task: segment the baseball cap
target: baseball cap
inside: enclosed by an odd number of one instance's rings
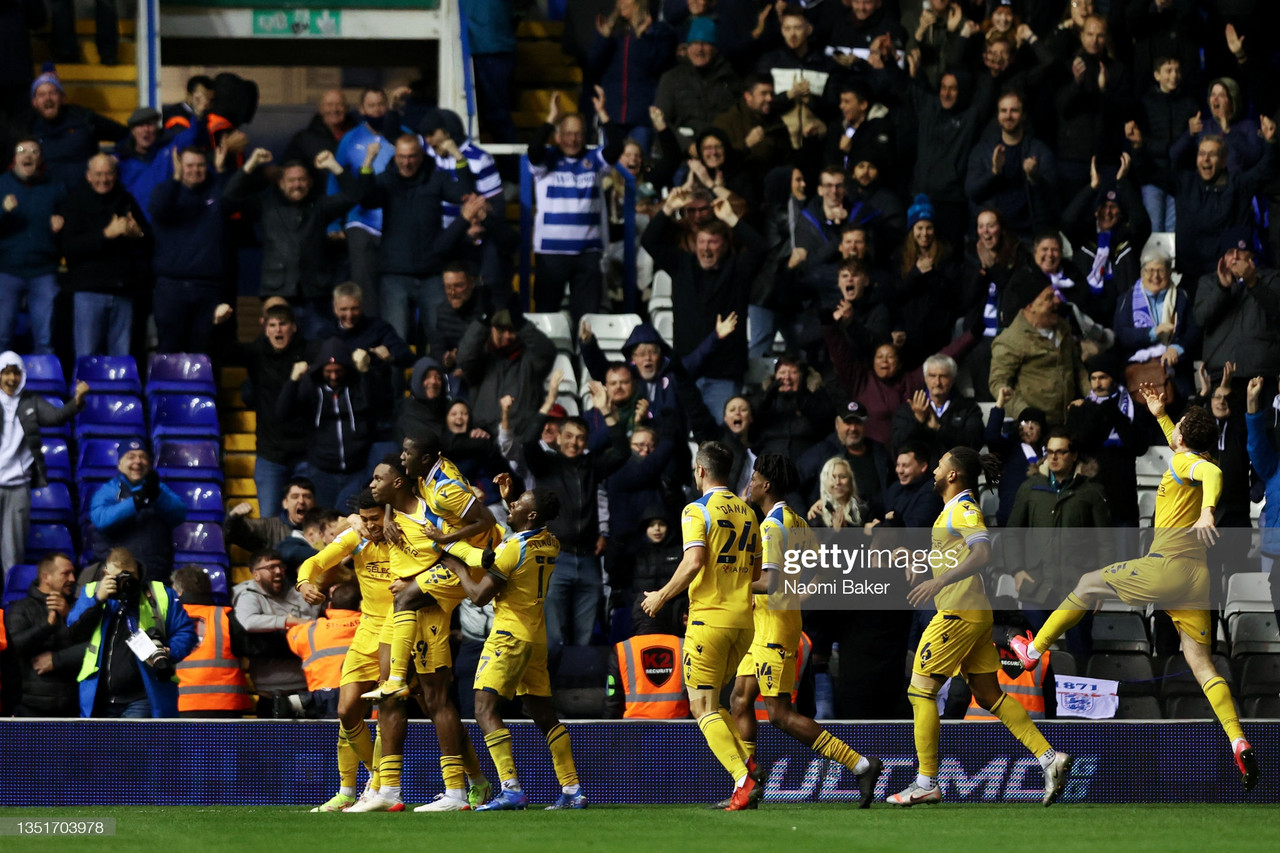
[[[851,423],[856,422],[860,423],[865,422],[868,416],[865,407],[859,402],[855,400],[848,403],[847,407],[839,413],[838,417],[846,423]]]
[[[564,420],[569,416],[564,406],[558,403],[554,403],[549,409],[546,414],[546,418],[549,420]]]

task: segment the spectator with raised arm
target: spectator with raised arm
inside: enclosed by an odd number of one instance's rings
[[[502,416],[499,399],[510,394],[514,401],[509,419],[518,434],[523,434],[534,417],[541,394],[542,381],[552,367],[556,355],[555,344],[535,325],[527,321],[520,310],[517,294],[509,293],[507,301],[491,313],[473,321],[458,346],[457,363],[471,389],[474,406],[471,416],[478,426],[495,435]]]
[[[1204,331],[1203,358],[1211,373],[1220,373],[1228,361],[1234,363],[1240,376],[1273,376],[1280,373],[1280,277],[1274,269],[1258,267],[1251,228],[1239,228],[1221,233],[1216,271],[1204,275],[1197,283],[1192,311],[1195,323]]]
[[[53,354],[54,310],[58,287],[56,276],[59,260],[57,237],[65,222],[57,212],[66,191],[64,186],[49,179],[42,156],[41,145],[32,137],[25,136],[17,140],[12,150],[12,167],[0,176],[0,351],[9,350],[22,302],[26,303],[33,339],[33,353],[42,355]]]

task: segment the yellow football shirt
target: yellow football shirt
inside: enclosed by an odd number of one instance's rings
[[[390,614],[393,608],[393,597],[388,588],[393,579],[390,568],[389,546],[384,542],[375,542],[360,538],[354,529],[348,529],[339,535],[326,547],[302,563],[298,571],[298,583],[312,581],[317,576],[336,567],[349,556],[353,557],[354,572],[360,588],[362,598],[361,612],[372,618],[381,619]]]
[[[769,578],[773,592],[754,595],[754,627],[756,644],[776,644],[787,650],[794,650],[799,642],[802,631],[802,615],[799,601],[792,595],[786,594],[781,583],[781,576],[787,550],[805,548],[810,530],[805,520],[784,502],[778,502],[760,524],[763,571],[777,571],[779,579]]]
[[[706,548],[704,565],[689,587],[690,610],[689,621],[723,628],[747,628],[752,626],[751,587],[754,568],[761,557],[755,512],[729,489],[718,486],[685,507],[681,520],[684,550],[699,546]]]
[[[1203,506],[1217,506],[1222,487],[1222,473],[1219,467],[1203,455],[1188,451],[1175,454],[1163,476],[1158,489],[1153,522],[1154,536],[1149,554],[1167,557],[1178,556],[1190,556],[1206,559],[1205,548],[1189,529],[1198,520]],[[1164,414],[1158,420],[1167,440],[1171,441],[1175,424]]]
[[[947,502],[932,528],[930,563],[933,576],[940,577],[967,559],[972,545],[991,540],[978,502],[970,491],[966,490]],[[955,615],[960,611],[970,611],[957,614],[969,619],[978,618],[972,611],[984,611],[981,618],[990,618],[991,606],[986,596],[981,574],[975,574],[946,587],[934,598],[937,611]]]
[[[490,572],[506,583],[494,596],[494,631],[506,631],[519,641],[546,644],[546,629],[544,615],[544,602],[560,546],[557,538],[543,527],[518,533],[503,541],[496,550],[495,563]]]
[[[405,513],[393,509],[393,518],[401,532],[400,544],[390,549],[390,570],[395,577],[404,579],[415,576],[438,562],[439,548],[436,543],[425,535],[423,528],[428,521],[438,526],[439,518],[430,512],[425,501],[420,497],[416,498],[418,505],[416,513]]]

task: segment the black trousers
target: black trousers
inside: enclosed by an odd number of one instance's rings
[[[535,310],[541,313],[560,311],[566,284],[570,287],[570,313],[574,332],[582,315],[599,312],[602,304],[604,283],[600,268],[601,252],[592,250],[575,255],[543,254],[535,255],[536,264],[534,290]]]

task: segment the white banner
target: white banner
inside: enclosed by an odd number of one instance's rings
[[[1058,717],[1078,717],[1092,719],[1114,719],[1118,706],[1118,682],[1112,680],[1059,675],[1055,674],[1055,683]]]

